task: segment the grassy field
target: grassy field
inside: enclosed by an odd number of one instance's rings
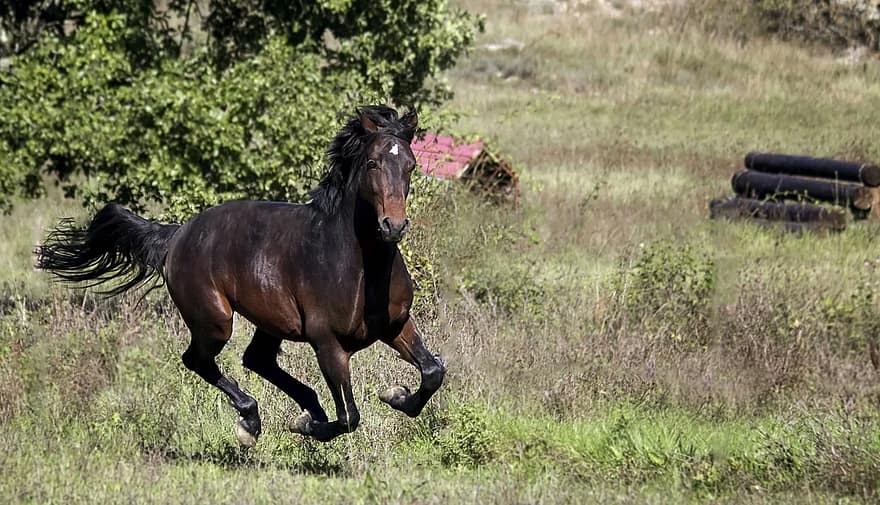
[[[164,294],[108,300],[64,291],[33,270],[31,250],[59,216],[86,216],[78,204],[55,197],[21,204],[0,222],[0,469],[0,503],[154,502],[161,503],[704,503],[871,503],[880,499],[880,374],[867,352],[880,331],[880,239],[877,224],[853,221],[843,235],[791,236],[745,224],[708,221],[708,200],[730,194],[729,178],[750,149],[880,160],[880,61],[844,63],[831,51],[768,40],[707,34],[702,20],[679,11],[615,13],[586,4],[576,13],[553,13],[549,5],[485,0],[465,3],[471,10],[490,13],[479,47],[447,76],[457,94],[450,107],[463,113],[455,129],[481,133],[522,172],[523,205],[517,210],[493,206],[452,190],[417,221],[412,239],[429,252],[440,282],[439,294],[417,310],[428,341],[449,363],[448,383],[419,419],[410,420],[381,405],[375,393],[402,380],[414,385],[417,375],[378,344],[353,358],[353,376],[363,422],[356,433],[325,445],[306,441],[283,428],[296,409],[292,401],[238,364],[251,329],[241,320],[220,365],[257,397],[264,420],[264,433],[255,450],[241,450],[233,437],[234,413],[221,396],[180,364],[188,333]],[[288,345],[281,362],[331,402],[309,348]],[[490,50],[481,46],[509,39],[524,43],[521,49]]]

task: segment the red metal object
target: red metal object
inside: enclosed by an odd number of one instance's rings
[[[423,139],[417,139],[413,141],[411,148],[422,171],[427,175],[443,179],[456,179],[461,177],[471,162],[475,160],[483,150],[485,144],[481,141],[469,143],[458,142],[451,137],[426,133]]]
[[[459,180],[469,185],[472,189],[495,201],[511,201],[517,207],[519,198],[518,176],[510,165],[500,157],[492,153],[484,141],[465,142],[449,136],[441,136],[427,132],[422,138],[414,141],[411,147],[422,172],[429,176],[447,180]]]

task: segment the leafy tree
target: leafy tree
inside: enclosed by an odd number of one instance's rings
[[[96,203],[114,200],[139,209],[155,201],[174,217],[182,217],[217,201],[239,197],[300,200],[322,168],[324,148],[340,124],[341,115],[350,114],[359,103],[382,101],[433,106],[448,96],[446,88],[434,78],[468,47],[481,23],[470,15],[450,10],[445,0],[399,1],[322,0],[311,2],[287,2],[268,0],[214,0],[207,4],[193,0],[171,0],[165,4],[148,0],[29,0],[0,7],[0,34],[11,65],[0,76],[0,206],[10,207],[13,195],[38,196],[49,182],[61,181],[68,193]]]

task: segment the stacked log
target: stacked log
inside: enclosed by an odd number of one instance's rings
[[[785,199],[796,200],[814,200],[844,206],[848,206],[860,210],[869,210],[871,206],[871,195],[868,188],[832,180],[821,180],[778,174],[767,174],[747,169],[736,173],[731,180],[734,191],[738,195],[752,198],[781,200]]]
[[[842,231],[846,226],[847,216],[846,209],[850,210],[855,218],[863,218],[872,213],[880,215],[880,165],[829,159],[766,153],[748,153],[744,161],[745,168],[733,174],[731,183],[736,196],[725,200],[713,200],[710,204],[711,218],[746,219],[764,225],[777,227],[789,231]],[[826,206],[813,204],[823,202]]]
[[[825,207],[817,205],[798,203],[790,203],[739,197],[724,199],[717,199],[710,202],[710,215],[712,219],[725,218],[733,220],[748,219],[758,224],[773,227],[777,222],[782,229],[795,232],[824,230],[835,231],[843,231],[846,227],[846,214],[842,209]]]
[[[860,183],[870,187],[880,187],[880,166],[872,164],[851,162],[829,159],[753,152],[746,155],[744,164],[746,168],[765,173],[782,174],[848,181]]]

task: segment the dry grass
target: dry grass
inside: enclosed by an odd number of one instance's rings
[[[872,501],[878,494],[878,374],[867,355],[868,342],[878,337],[877,225],[859,222],[839,237],[785,236],[744,224],[707,222],[707,201],[729,191],[729,177],[748,149],[880,158],[876,139],[880,99],[880,64],[846,67],[829,52],[758,39],[744,41],[705,34],[697,21],[657,13],[610,17],[585,7],[577,18],[522,3],[483,1],[470,6],[490,12],[484,43],[516,37],[525,43],[523,50],[477,50],[449,76],[458,94],[453,107],[468,112],[457,127],[486,134],[523,174],[524,203],[518,210],[488,205],[453,191],[419,224],[426,228],[415,236],[441,278],[440,289],[430,305],[419,308],[422,330],[449,365],[448,383],[418,421],[407,420],[381,405],[374,393],[396,383],[416,384],[416,373],[379,344],[354,358],[355,396],[363,413],[359,432],[328,445],[308,443],[282,429],[295,410],[292,401],[237,363],[252,329],[240,320],[220,365],[259,399],[265,431],[255,451],[239,451],[229,429],[235,418],[222,397],[178,363],[188,335],[164,295],[157,293],[144,304],[82,300],[50,286],[30,266],[30,249],[49,221],[79,211],[53,199],[20,206],[16,216],[0,221],[8,267],[3,275],[0,341],[0,443],[9,449],[1,458],[0,495],[14,501],[341,502],[696,502],[712,499],[740,503]],[[331,402],[309,347],[287,344],[281,363]],[[662,251],[654,263],[646,260],[648,251]],[[684,280],[688,271],[705,281]]]
[[[610,18],[583,13],[580,17],[542,14],[507,2],[482,3],[492,13],[483,44],[513,38],[524,43],[523,49],[478,50],[453,72],[459,109],[472,112],[459,124],[464,131],[489,132],[493,145],[516,162],[525,182],[525,208],[513,216],[491,218],[519,230],[524,238],[512,243],[490,244],[479,271],[502,287],[506,269],[517,280],[521,263],[544,291],[532,304],[549,308],[544,316],[528,312],[494,315],[462,332],[493,335],[469,367],[473,370],[497,370],[504,377],[495,381],[524,403],[549,396],[564,396],[572,413],[604,396],[659,397],[662,403],[688,406],[717,405],[736,413],[800,398],[827,405],[846,398],[867,406],[877,396],[876,375],[867,354],[867,340],[877,337],[871,321],[877,316],[874,224],[854,224],[843,237],[786,237],[745,225],[706,222],[708,200],[729,193],[729,178],[749,149],[880,160],[875,141],[880,68],[875,61],[852,67],[838,61],[834,53],[817,47],[804,48],[764,39],[731,39],[703,33],[700,20],[679,11]],[[607,282],[640,248],[661,239],[692,244],[713,258],[716,278],[707,340],[699,347],[674,345],[681,337],[665,321],[638,321],[616,304]],[[485,211],[455,216],[477,229],[485,226]],[[626,326],[608,324],[623,317]],[[500,359],[493,349],[510,351]],[[453,259],[452,273],[462,269]]]

